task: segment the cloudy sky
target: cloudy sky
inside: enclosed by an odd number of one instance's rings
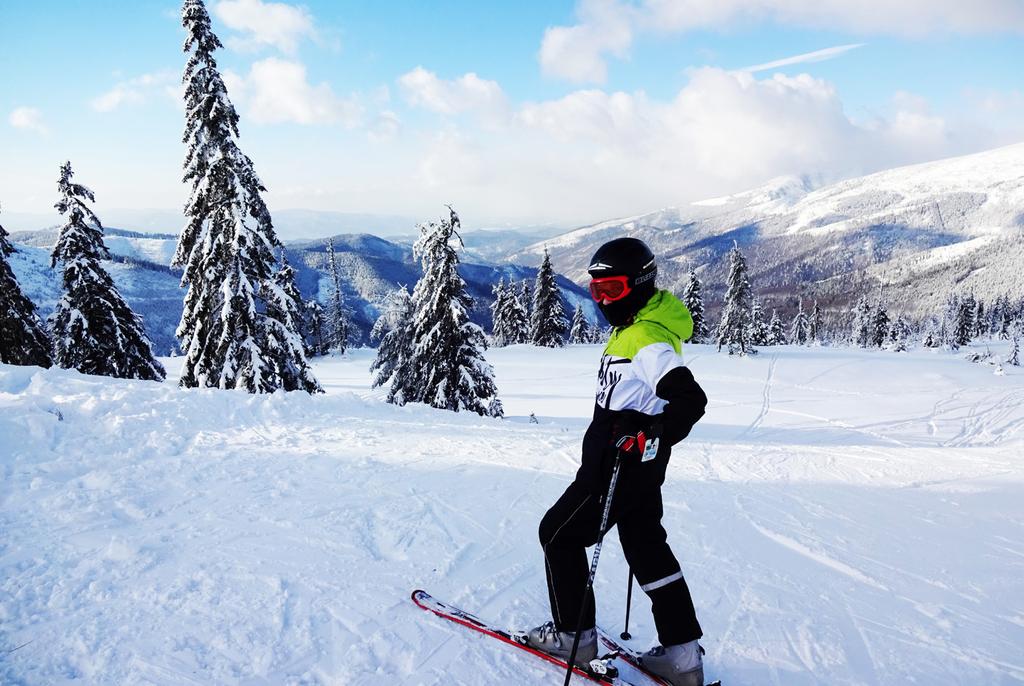
[[[225,48],[217,57],[241,117],[241,143],[269,189],[270,209],[296,208],[433,218],[452,202],[470,227],[554,223],[570,226],[642,212],[750,188],[782,175],[805,174],[832,179],[1024,141],[1024,1],[1014,0],[594,0],[378,2],[207,0]],[[0,204],[10,212],[46,212],[53,205],[58,165],[70,158],[80,180],[96,191],[101,218],[104,208],[169,209],[183,202],[180,87],[182,28],[174,1],[72,2],[68,0],[2,0],[0,9]]]

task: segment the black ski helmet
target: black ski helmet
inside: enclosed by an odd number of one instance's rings
[[[600,309],[610,324],[614,326],[623,326],[629,324],[632,318],[650,299],[656,293],[655,282],[657,268],[655,256],[648,246],[641,240],[630,237],[622,237],[603,244],[595,253],[591,259],[588,272],[593,279],[610,276],[626,276],[630,293],[623,299],[606,304],[598,303]]]

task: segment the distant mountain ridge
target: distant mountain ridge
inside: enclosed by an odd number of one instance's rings
[[[105,228],[105,241],[114,258],[104,263],[130,305],[141,315],[158,354],[167,355],[178,346],[174,331],[180,319],[185,291],[180,286],[181,271],[170,266],[178,237],[168,234],[152,234]],[[353,344],[367,344],[369,332],[389,294],[403,284],[412,290],[420,276],[419,262],[414,259],[411,246],[393,242],[369,234],[348,234],[333,237],[346,304],[353,314]],[[59,230],[54,228],[25,232],[12,232],[11,237],[18,251],[9,259],[25,293],[36,303],[45,318],[51,313],[60,294],[60,273],[49,266],[51,249]],[[536,268],[511,264],[497,265],[463,261],[459,270],[475,303],[469,317],[489,332],[491,325],[492,286],[501,278],[519,281],[536,279]],[[327,273],[326,239],[286,242],[286,257],[296,270],[296,282],[304,298],[327,304],[333,288]],[[577,302],[582,303],[592,322],[600,316],[586,290],[564,277],[557,277],[569,318]]]
[[[587,226],[507,255],[510,260],[537,265],[544,248],[549,250],[556,269],[583,284],[590,255],[602,242],[626,234],[646,240],[661,258],[662,284],[680,291],[689,270],[695,268],[712,300],[723,296],[729,249],[737,243],[747,256],[755,291],[774,307],[793,309],[799,297],[817,299],[834,308],[845,308],[862,294],[877,295],[879,287],[889,304],[915,316],[925,315],[940,307],[949,290],[971,290],[986,300],[1004,292],[1018,297],[1024,294],[1024,152],[1024,143],[971,155],[889,170],[820,187],[808,178],[783,178],[751,191]]]

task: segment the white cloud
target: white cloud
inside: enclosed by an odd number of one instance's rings
[[[275,48],[287,54],[295,53],[302,38],[317,38],[312,16],[307,9],[284,3],[255,0],[222,0],[214,6],[214,13],[229,28],[242,34],[228,39],[229,46],[240,51],[254,51],[269,47]]]
[[[502,118],[507,114],[509,106],[505,94],[497,82],[480,78],[476,73],[469,73],[452,80],[444,80],[422,67],[418,67],[401,76],[398,81],[407,100],[410,104],[443,114],[457,114],[465,112],[475,112],[493,122]]]
[[[362,125],[365,117],[364,108],[357,97],[338,97],[326,82],[314,85],[308,82],[305,66],[298,62],[275,58],[269,58],[253,63],[247,76],[242,76],[226,70],[224,76],[226,84],[232,97],[245,107],[247,119],[264,124],[293,123],[306,125],[329,124],[340,124],[348,129]]]
[[[109,112],[127,104],[141,104],[147,101],[152,95],[157,94],[168,96],[176,100],[180,99],[180,88],[177,86],[180,76],[170,70],[143,75],[118,82],[113,88],[93,99],[90,104],[94,110],[100,112]]]
[[[862,43],[837,46],[802,54],[747,67],[740,70],[753,73],[771,70],[786,66],[824,61],[836,58],[850,51],[863,47]]]
[[[44,135],[48,133],[48,128],[43,124],[41,112],[38,109],[30,107],[23,106],[15,109],[10,113],[8,120],[11,126]]]
[[[602,83],[606,79],[606,56],[625,57],[639,32],[671,33],[706,28],[723,28],[740,23],[768,21],[792,25],[867,34],[920,36],[937,33],[1024,33],[1024,3],[1019,0],[902,0],[895,2],[891,0],[683,0],[643,0],[637,5],[623,0],[579,0],[576,10],[578,22],[571,26],[551,27],[545,33],[539,55],[544,73],[579,83]]]

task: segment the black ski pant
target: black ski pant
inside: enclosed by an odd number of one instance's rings
[[[663,508],[660,487],[644,487],[642,478],[624,465],[612,502],[608,527],[617,526],[626,560],[640,585],[650,598],[659,640],[662,645],[675,645],[699,639],[702,635],[691,596],[679,565],[667,542],[667,534],[661,523]],[[594,597],[592,591],[583,596],[590,570],[585,548],[597,542],[605,494],[597,494],[577,478],[542,518],[539,530],[540,540],[544,553],[548,588],[554,621],[559,631],[576,632],[581,603],[587,603],[581,628],[586,629],[596,626]]]

